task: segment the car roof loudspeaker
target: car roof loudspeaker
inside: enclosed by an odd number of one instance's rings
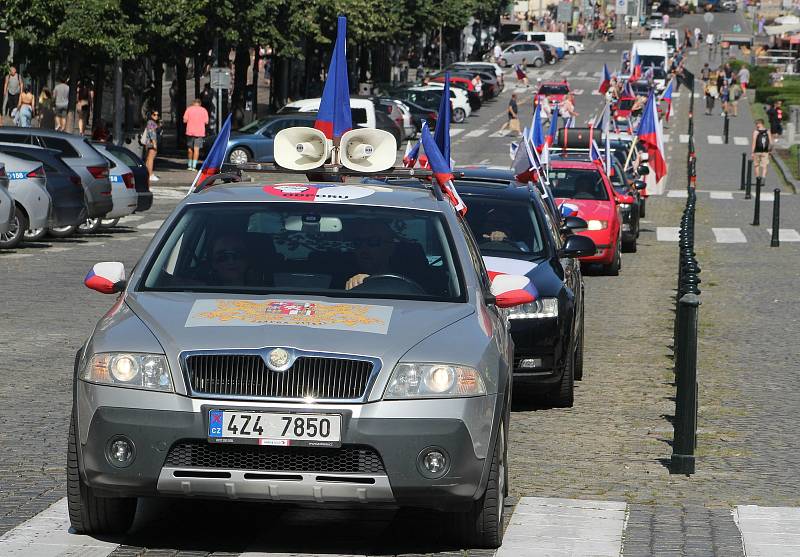
[[[347,132],[341,137],[339,157],[342,165],[351,170],[359,172],[381,172],[393,167],[397,156],[397,143],[393,135],[387,131],[369,128],[359,128]]]
[[[331,148],[331,143],[322,131],[308,127],[294,127],[284,129],[278,132],[274,140],[274,157],[276,164],[286,169],[304,171],[315,169],[323,166],[330,156]]]

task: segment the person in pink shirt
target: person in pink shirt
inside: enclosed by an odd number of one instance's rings
[[[188,163],[187,168],[190,170],[196,170],[198,162],[200,149],[203,143],[206,133],[206,126],[209,121],[209,116],[207,111],[201,104],[200,99],[195,99],[192,104],[185,111],[183,117],[183,121],[186,126],[186,130],[188,154]]]

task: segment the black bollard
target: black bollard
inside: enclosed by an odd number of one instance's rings
[[[756,190],[754,208],[754,215],[752,225],[756,226],[760,225],[760,201],[761,183],[761,179],[757,177],[756,180]]]
[[[741,172],[740,186],[740,190],[745,190],[745,180],[746,166],[746,162],[747,158],[746,153],[742,153]]]
[[[780,213],[780,196],[781,190],[775,187],[774,192],[773,213],[772,224],[771,247],[779,247],[779,235]]]
[[[752,160],[747,160],[746,186],[745,195],[745,199],[751,199],[751,195],[752,173]]]
[[[723,128],[724,144],[728,144],[729,142],[729,121],[728,112],[724,110],[723,115],[724,113],[723,124]]]
[[[697,342],[699,299],[695,294],[689,293],[680,298],[678,311],[680,316],[675,344],[676,348],[676,403],[673,448],[671,459],[671,473],[692,475],[695,471],[695,457],[697,417]]]

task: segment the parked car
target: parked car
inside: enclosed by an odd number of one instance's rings
[[[594,254],[594,243],[586,237],[574,235],[562,240],[561,223],[549,218],[544,202],[535,188],[522,186],[514,181],[513,171],[473,168],[467,168],[455,184],[468,207],[466,220],[477,242],[489,273],[518,269],[517,274],[525,274],[535,286],[539,296],[536,302],[512,308],[508,313],[515,347],[514,368],[515,396],[522,391],[516,387],[534,387],[536,394],[545,393],[555,406],[569,407],[573,405],[574,381],[583,378],[583,280],[577,256]],[[586,223],[576,218],[577,224]]]
[[[80,176],[85,195],[88,217],[101,217],[112,210],[111,185],[108,172],[109,168],[107,160],[83,138],[77,135],[51,130],[36,128],[0,127],[0,142],[21,143],[36,145],[60,152],[63,161]]]
[[[510,412],[513,345],[502,308],[533,300],[525,276],[488,277],[473,239],[448,201],[438,199],[428,187],[333,183],[293,184],[261,183],[214,185],[179,202],[128,277],[122,263],[96,263],[84,283],[99,292],[124,294],[76,355],[74,398],[68,442],[67,499],[73,531],[97,535],[125,532],[132,524],[139,497],[224,498],[235,492],[237,501],[284,502],[422,507],[449,513],[441,518],[454,525],[460,546],[497,548],[502,542],[504,499],[508,492],[506,459]],[[297,191],[320,192],[322,201],[297,201]]]
[[[540,44],[529,42],[517,42],[509,45],[502,52],[498,62],[500,66],[505,67],[522,64],[524,59],[527,66],[540,67],[546,63],[544,49]]]
[[[552,65],[556,63],[563,58],[565,54],[563,50],[561,49],[545,43],[539,43],[543,50],[545,54],[545,62],[550,65]]]
[[[350,97],[350,103],[352,118],[353,127],[376,128],[375,106],[370,97]],[[279,110],[278,114],[288,114],[294,112],[318,112],[321,100],[320,98],[311,98],[295,101],[287,104]]]
[[[397,146],[399,146],[403,140],[404,134],[403,127],[394,121],[389,115],[382,111],[378,110],[375,114],[376,124],[376,129],[387,131],[393,135]]]
[[[0,162],[0,245],[7,239],[3,236],[9,233],[16,210],[16,205],[8,190],[9,185],[9,181],[6,175],[4,163]]]
[[[477,74],[481,79],[481,96],[482,100],[489,100],[500,94],[501,88],[497,78],[493,72],[462,67],[448,70],[453,77],[460,77],[472,81]]]
[[[421,129],[423,121],[427,121],[430,129],[434,129],[438,118],[438,110],[426,108],[409,100],[402,100],[403,104],[409,108],[415,132],[415,136]]]
[[[448,65],[446,69],[455,70],[465,70],[469,72],[478,71],[493,73],[498,83],[498,95],[504,88],[504,76],[503,69],[497,64],[493,62],[473,61],[463,61]]]
[[[618,201],[610,182],[604,171],[596,164],[586,161],[560,161],[556,160],[551,163],[550,177],[553,193],[558,204],[568,202],[578,207],[578,216],[587,221],[587,229],[577,233],[587,236],[593,240],[597,248],[597,254],[580,258],[582,263],[598,263],[602,265],[605,273],[611,275],[617,275],[622,265],[621,248],[621,219],[617,205]]]
[[[472,110],[468,98],[466,91],[451,87],[450,92],[452,111],[452,121],[455,123],[463,123],[472,114]],[[436,94],[437,104],[437,112],[438,110],[438,104],[440,101],[443,89],[443,84],[436,83],[432,83],[427,86],[420,86],[409,88],[408,91],[423,92],[432,92]]]
[[[480,109],[482,105],[482,94],[479,94],[475,89],[470,77],[454,75],[451,74],[449,79],[451,89],[459,89],[466,92],[468,101],[471,109],[474,112]],[[431,82],[435,84],[444,84],[444,74],[438,74],[431,77]]]
[[[138,197],[136,211],[138,213],[146,211],[151,208],[153,201],[153,196],[150,190],[149,179],[149,174],[143,160],[135,153],[126,147],[115,145],[111,143],[99,143],[94,146],[101,151],[105,151],[110,153],[130,168],[133,173]]]
[[[0,238],[0,248],[14,248],[22,242],[26,230],[31,229],[46,228],[49,224],[48,220],[52,209],[52,199],[46,188],[46,179],[43,164],[37,161],[33,162],[0,152],[0,163],[3,163],[9,182],[8,191],[15,202],[16,208],[9,231]]]
[[[102,155],[108,159],[110,166],[110,178],[112,185],[112,196],[114,207],[103,219],[98,219],[98,228],[111,228],[116,226],[120,219],[135,212],[138,202],[138,198],[133,171],[118,157],[101,146],[97,146]],[[93,221],[88,221],[79,227],[79,231],[83,233],[95,230]]]
[[[414,125],[412,114],[410,108],[400,100],[386,97],[372,97],[373,102],[378,109],[383,111],[402,131],[401,140],[412,137],[417,133],[418,129]]]
[[[574,40],[566,40],[566,44],[569,54],[574,55],[583,52],[585,49],[583,42]]]
[[[59,233],[54,231],[63,231],[60,237],[64,237],[73,233],[76,226],[86,218],[86,207],[83,188],[79,175],[68,166],[62,159],[59,152],[33,145],[12,143],[0,143],[0,152],[34,163],[42,163],[46,177],[46,187],[52,199],[52,212],[47,227],[35,229],[29,229],[25,231],[25,240],[30,241],[39,240],[49,232],[59,237]]]
[[[273,141],[278,132],[288,127],[303,126],[313,127],[316,116],[316,113],[300,113],[279,114],[256,120],[231,133],[227,148],[226,160],[233,164],[243,164],[249,162],[274,162]],[[215,138],[211,137],[205,141],[208,146],[212,145]]]
[[[566,79],[559,81],[542,81],[537,90],[536,97],[537,99],[542,96],[546,97],[548,101],[551,105],[559,103],[570,94],[570,86]]]

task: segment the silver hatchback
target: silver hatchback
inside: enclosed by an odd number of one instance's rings
[[[512,344],[504,308],[519,304],[523,278],[505,274],[490,281],[472,235],[449,203],[426,187],[329,183],[219,185],[186,197],[166,220],[128,279],[120,262],[97,263],[85,280],[88,287],[120,296],[76,356],[73,412],[69,437],[68,498],[72,525],[77,531],[97,534],[124,531],[131,525],[138,496],[171,496],[363,506],[373,504],[430,508],[451,514],[461,542],[472,546],[497,547],[502,539],[503,500],[507,492],[506,448],[511,395]]]

